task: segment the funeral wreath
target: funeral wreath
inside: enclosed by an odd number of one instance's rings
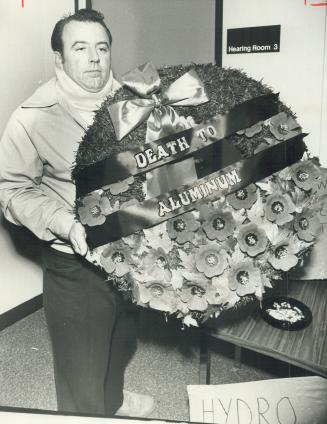
[[[305,255],[309,253],[321,228],[318,212],[322,202],[317,193],[324,171],[317,158],[310,157],[303,140],[305,136],[293,113],[268,87],[237,70],[220,68],[214,64],[164,67],[156,71],[152,64],[147,64],[125,75],[120,89],[101,106],[79,147],[73,176],[77,189],[76,214],[86,229],[91,249],[87,259],[103,269],[108,274],[108,284],[113,284],[136,304],[177,316],[187,325],[197,325],[211,316],[217,316],[227,309],[236,310],[240,306],[256,299],[262,299],[263,293],[295,266],[301,266]]]

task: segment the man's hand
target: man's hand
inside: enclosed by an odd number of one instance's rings
[[[84,228],[82,224],[78,222],[75,222],[72,226],[69,233],[69,240],[72,246],[74,251],[78,254],[82,256],[86,255],[88,251],[88,246],[86,242],[86,233]]]

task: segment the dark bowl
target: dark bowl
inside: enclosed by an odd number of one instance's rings
[[[274,327],[288,331],[292,331],[301,330],[309,326],[312,320],[312,313],[310,309],[305,304],[298,300],[290,297],[282,296],[266,297],[262,302],[261,313],[262,317],[266,322]],[[280,303],[285,302],[290,305],[290,309],[296,308],[301,311],[301,312],[304,317],[293,323],[286,319],[277,319],[271,315],[268,311],[268,309],[274,309],[274,303],[282,304]]]

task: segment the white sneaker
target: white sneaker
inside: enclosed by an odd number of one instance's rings
[[[155,405],[154,398],[150,396],[131,392],[123,389],[124,398],[122,406],[118,409],[115,415],[121,416],[132,417],[148,417],[154,409]]]

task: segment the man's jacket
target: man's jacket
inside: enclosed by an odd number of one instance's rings
[[[0,205],[6,218],[15,224],[26,226],[41,239],[54,243],[54,247],[72,252],[71,248],[64,242],[74,221],[73,208],[75,197],[75,187],[71,180],[71,171],[75,153],[86,129],[86,125],[80,116],[72,110],[62,101],[58,100],[55,87],[55,77],[42,86],[13,113],[3,134],[0,144]]]

